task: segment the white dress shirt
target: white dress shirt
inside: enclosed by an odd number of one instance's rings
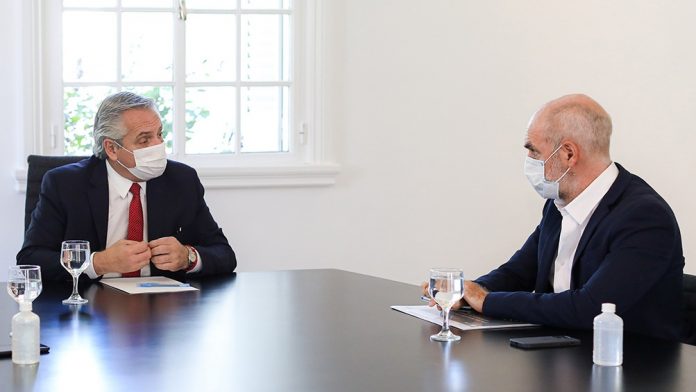
[[[591,217],[601,200],[606,194],[618,176],[619,170],[615,164],[611,163],[590,185],[571,202],[565,205],[558,200],[553,201],[562,216],[562,222],[557,254],[550,276],[550,280],[556,293],[569,290],[573,261],[581,237]]]
[[[120,240],[127,238],[129,210],[131,201],[133,196],[129,189],[133,182],[117,173],[107,161],[104,161],[107,171],[107,175],[109,195],[109,204],[107,229],[106,248],[110,247]],[[147,201],[146,195],[147,189],[147,182],[138,182],[141,187],[140,196],[143,213],[143,241],[148,242],[148,236]],[[94,253],[92,253],[92,261],[85,272],[92,280],[98,277],[94,269],[93,260]],[[151,276],[150,265],[148,264],[140,270],[140,276]],[[200,255],[196,250],[198,262],[194,269],[188,272],[195,272],[200,270],[202,265]],[[113,272],[102,275],[106,278],[121,277],[121,274]]]

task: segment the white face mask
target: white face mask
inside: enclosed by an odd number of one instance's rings
[[[162,143],[156,145],[131,151],[120,145],[118,142],[114,141],[117,145],[133,155],[135,159],[136,166],[132,168],[125,167],[118,159],[117,162],[132,174],[143,181],[148,181],[162,175],[166,168],[167,164],[167,159],[165,145],[166,144]]]
[[[566,175],[570,171],[570,166],[556,181],[550,181],[545,178],[545,164],[562,146],[558,146],[546,160],[539,160],[531,158],[528,155],[525,159],[524,170],[525,175],[535,190],[542,198],[549,199],[559,199],[559,183]]]

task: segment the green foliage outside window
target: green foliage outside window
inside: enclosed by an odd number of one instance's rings
[[[94,141],[93,134],[93,127],[94,117],[99,105],[104,98],[117,91],[111,87],[88,87],[84,88],[71,87],[64,89],[64,155],[91,155]],[[128,88],[128,90],[153,99],[162,119],[163,135],[168,152],[172,152],[173,140],[173,100],[171,87],[149,87],[145,88]],[[198,107],[190,102],[186,102],[186,140],[191,139],[191,131],[198,120],[208,117],[210,113],[207,109]]]

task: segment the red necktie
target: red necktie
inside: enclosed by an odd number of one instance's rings
[[[129,212],[127,235],[126,239],[134,241],[143,241],[143,215],[140,194],[141,186],[137,183],[133,183],[130,188],[130,191],[133,195],[130,203]],[[140,270],[135,271],[122,274],[123,277],[140,277]]]

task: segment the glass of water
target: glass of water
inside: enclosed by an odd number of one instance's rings
[[[80,274],[89,266],[91,254],[90,249],[90,245],[88,241],[78,240],[68,240],[62,242],[60,258],[61,265],[70,273],[73,279],[73,289],[72,294],[69,298],[62,301],[63,304],[72,305],[78,305],[87,303],[88,301],[80,296],[78,292],[78,279]]]
[[[42,284],[40,267],[35,265],[14,265],[9,267],[7,287],[7,291],[10,296],[21,305],[23,303],[31,303],[38,297],[42,290]]]
[[[461,339],[461,337],[452,333],[449,328],[449,314],[451,307],[455,305],[463,296],[464,292],[464,275],[462,270],[456,269],[436,268],[438,269],[431,269],[429,275],[429,294],[443,310],[443,325],[441,331],[437,334],[431,336],[430,339],[437,341],[456,341]]]

